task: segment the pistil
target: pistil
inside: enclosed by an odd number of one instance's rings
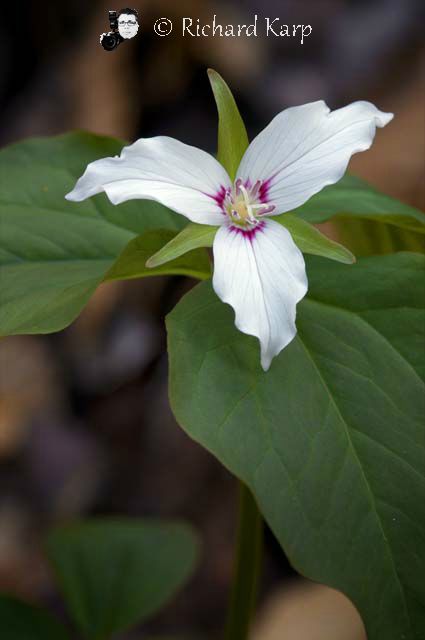
[[[257,225],[261,216],[274,211],[275,206],[269,203],[259,202],[259,196],[262,184],[262,180],[258,180],[251,188],[244,185],[242,179],[239,178],[235,181],[233,189],[228,191],[223,201],[223,207],[226,213],[230,218],[233,224],[243,228],[251,228]]]

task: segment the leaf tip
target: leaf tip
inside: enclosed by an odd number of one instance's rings
[[[145,266],[150,269],[155,268],[157,265],[155,258],[155,254],[154,256],[152,256],[146,261]]]
[[[352,252],[347,249],[346,250],[346,264],[355,264],[357,261],[356,257]]]
[[[211,68],[208,68],[207,71],[208,78],[212,89],[214,93],[219,86],[227,86],[224,80],[220,74],[215,70]]]

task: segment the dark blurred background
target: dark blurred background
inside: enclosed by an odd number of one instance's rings
[[[380,189],[415,206],[424,208],[425,86],[424,4],[415,0],[268,0],[128,2],[139,11],[141,27],[137,36],[110,53],[99,45],[99,34],[108,30],[108,10],[122,8],[103,1],[54,3],[43,0],[3,5],[0,23],[0,144],[4,145],[33,135],[52,135],[77,127],[130,140],[155,135],[170,135],[215,153],[217,125],[216,111],[206,73],[208,66],[220,71],[231,87],[252,137],[285,107],[324,98],[332,109],[358,99],[371,100],[382,110],[396,113],[391,125],[379,132],[371,151],[354,156],[349,169]],[[194,579],[170,606],[141,631],[211,638],[221,630],[231,575],[236,513],[236,482],[216,461],[182,432],[171,415],[167,395],[167,359],[165,351],[164,316],[194,282],[181,278],[156,278],[102,285],[78,320],[66,330],[50,336],[14,337],[0,342],[0,589],[62,610],[41,550],[42,537],[51,525],[73,517],[103,514],[175,516],[190,520],[202,535],[204,550],[201,566]],[[271,535],[267,531],[264,574],[255,637],[264,640],[362,639],[363,633],[355,612],[341,595],[299,580]],[[181,37],[181,18],[185,16],[211,23],[214,13],[221,24],[252,23],[253,16],[279,18],[283,24],[311,24],[313,33],[301,44],[298,38],[267,38],[262,28],[257,38]],[[161,38],[153,33],[154,20],[165,15],[174,22],[173,34]],[[123,640],[142,636],[128,633]]]

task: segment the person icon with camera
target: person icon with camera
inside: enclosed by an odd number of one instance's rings
[[[100,43],[105,50],[111,51],[118,47],[121,42],[132,38],[137,34],[139,28],[138,17],[138,13],[135,9],[125,8],[117,12],[115,11],[109,11],[110,32],[101,34],[100,39]]]

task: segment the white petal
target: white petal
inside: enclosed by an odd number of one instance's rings
[[[377,127],[383,127],[393,118],[393,114],[380,112],[371,102],[359,101],[332,112],[322,100],[311,103],[286,109],[276,116],[266,128],[253,140],[242,159],[237,175],[244,180],[250,179],[252,183],[259,179],[266,181],[267,200],[276,205],[276,213],[282,213],[293,209],[301,205],[325,186],[337,182],[345,172],[351,155],[369,148],[373,141]]]
[[[217,160],[206,152],[169,137],[162,136],[146,139],[140,139],[131,145],[123,148],[120,156],[105,158],[90,163],[72,191],[65,197],[69,200],[81,201],[104,190],[112,203],[117,204],[132,199],[148,199],[155,200],[185,216],[194,222],[215,225],[222,224],[224,215],[214,196],[218,196],[222,187],[229,187],[231,182],[227,173]]]
[[[249,235],[234,227],[222,226],[217,232],[213,243],[214,264],[213,287],[219,297],[232,306],[235,312],[235,324],[240,331],[259,338],[261,347],[261,365],[266,372],[273,358],[296,336],[295,318],[297,302],[303,298],[307,290],[307,280],[303,256],[287,230],[275,221],[267,219]]]

